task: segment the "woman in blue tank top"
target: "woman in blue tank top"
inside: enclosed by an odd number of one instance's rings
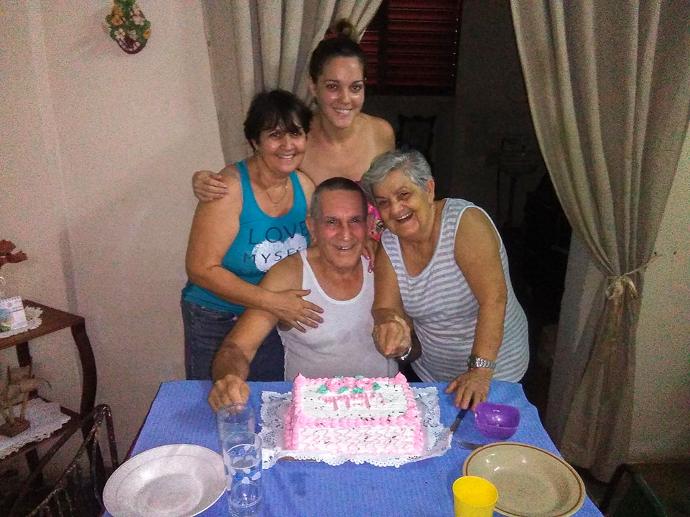
[[[271,266],[290,254],[297,253],[309,245],[309,237],[305,222],[309,201],[315,185],[309,178],[296,170],[303,159],[311,118],[309,108],[291,93],[279,89],[258,94],[253,100],[244,123],[245,136],[255,152],[251,157],[224,168],[219,174],[230,195],[209,203],[200,203],[197,207],[190,233],[186,259],[186,267],[189,279],[182,293],[182,311],[185,335],[186,374],[188,379],[210,379],[213,355],[246,307],[259,308],[270,312],[287,324],[314,325],[321,321],[319,307],[302,298],[309,292],[298,290],[272,292],[259,287],[258,283]],[[284,380],[284,359],[282,343],[274,329],[250,364],[249,380]]]

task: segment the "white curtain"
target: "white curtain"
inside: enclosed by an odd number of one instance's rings
[[[631,427],[635,347],[656,345],[636,342],[636,331],[645,267],[649,263],[687,129],[690,104],[690,11],[687,0],[621,0],[610,2],[531,0],[511,0],[514,24],[533,120],[541,149],[562,206],[575,232],[605,277],[582,337],[589,339],[589,357],[582,371],[572,371],[572,389],[559,409],[565,416],[562,435],[555,437],[566,459],[588,469],[598,478],[608,480],[616,466],[627,459]]]
[[[261,90],[280,88],[291,91],[306,101],[308,96],[308,63],[311,53],[323,37],[329,27],[342,18],[347,18],[361,35],[376,12],[382,0],[204,0],[204,10],[215,97],[220,127],[221,139],[226,160],[236,159],[237,133],[253,96]]]

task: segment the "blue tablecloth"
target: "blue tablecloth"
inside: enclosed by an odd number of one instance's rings
[[[268,517],[289,516],[339,516],[401,516],[412,517],[453,515],[452,482],[461,475],[462,464],[471,451],[454,446],[443,456],[401,466],[386,468],[348,463],[338,466],[330,466],[320,462],[281,461],[263,473],[264,498],[261,515]],[[207,381],[173,381],[162,384],[131,453],[136,454],[157,446],[176,443],[196,444],[220,452],[214,414],[206,400],[211,383]],[[520,384],[493,380],[489,398],[493,402],[512,404],[521,411],[521,425],[511,440],[535,445],[557,454],[557,449],[542,426],[536,408],[528,402]],[[251,383],[251,402],[259,412],[261,391],[288,392],[292,383]],[[457,414],[449,396],[442,393],[446,384],[435,384],[439,391],[441,421],[448,427]],[[471,413],[463,421],[456,434],[461,439],[476,442],[488,442],[476,431]],[[223,495],[203,516],[227,516],[227,499]],[[602,515],[588,497],[577,516]]]

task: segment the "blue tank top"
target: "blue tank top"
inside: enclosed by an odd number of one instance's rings
[[[293,189],[293,205],[289,212],[279,217],[268,216],[259,206],[252,190],[245,160],[235,163],[239,172],[242,190],[242,210],[239,217],[239,227],[237,235],[222,260],[221,265],[242,279],[255,285],[259,283],[263,276],[275,263],[288,256],[307,248],[309,244],[309,235],[305,221],[307,213],[307,203],[296,172],[290,173],[290,179]],[[188,281],[182,292],[183,299],[192,303],[216,310],[240,314],[245,310],[244,306],[235,304],[221,298],[210,291]]]

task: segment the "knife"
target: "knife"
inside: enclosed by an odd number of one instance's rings
[[[468,409],[461,409],[458,413],[454,421],[449,428],[451,436],[456,431],[465,415],[467,413]]]
[[[447,436],[448,446],[450,446],[453,434],[454,434],[468,410],[466,409],[461,409],[458,413],[455,419],[447,432]]]

